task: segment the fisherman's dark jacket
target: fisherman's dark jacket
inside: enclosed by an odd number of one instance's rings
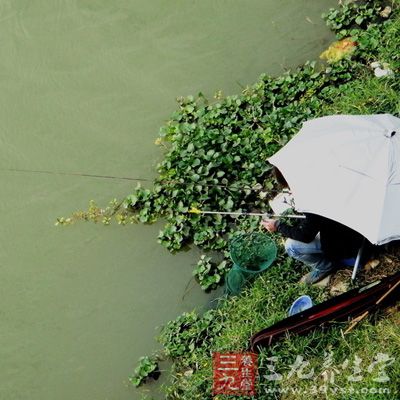
[[[320,233],[321,248],[325,256],[333,260],[339,260],[354,257],[362,244],[363,236],[357,232],[346,226],[330,219],[315,214],[305,213],[306,218],[300,220],[295,226],[290,226],[280,221],[278,224],[277,229],[283,236],[306,243],[313,241],[318,233]]]

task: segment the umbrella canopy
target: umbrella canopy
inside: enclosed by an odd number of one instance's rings
[[[301,212],[315,213],[337,221],[357,231],[367,238],[371,243],[380,245],[400,238],[400,119],[388,114],[379,115],[338,115],[319,118],[305,122],[301,130],[280,150],[268,160],[279,169],[287,181],[293,193],[296,209]]]

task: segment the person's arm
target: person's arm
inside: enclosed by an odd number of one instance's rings
[[[281,221],[273,220],[266,220],[261,223],[268,231],[272,232],[276,231],[280,233],[284,236],[289,238],[307,243],[311,242],[315,237],[320,230],[319,217],[312,214],[306,214],[306,218],[301,220],[294,226],[290,226],[286,224]]]

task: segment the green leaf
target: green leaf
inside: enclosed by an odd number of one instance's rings
[[[136,195],[132,194],[133,195],[129,195],[126,199],[129,205],[133,205],[132,206],[136,204],[138,200],[138,197]]]
[[[226,203],[225,208],[229,210],[231,210],[232,209],[234,204],[232,199],[229,197]]]

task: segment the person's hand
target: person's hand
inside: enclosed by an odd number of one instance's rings
[[[270,232],[275,232],[277,229],[277,220],[271,219],[266,219],[261,221],[261,225],[265,228]]]

